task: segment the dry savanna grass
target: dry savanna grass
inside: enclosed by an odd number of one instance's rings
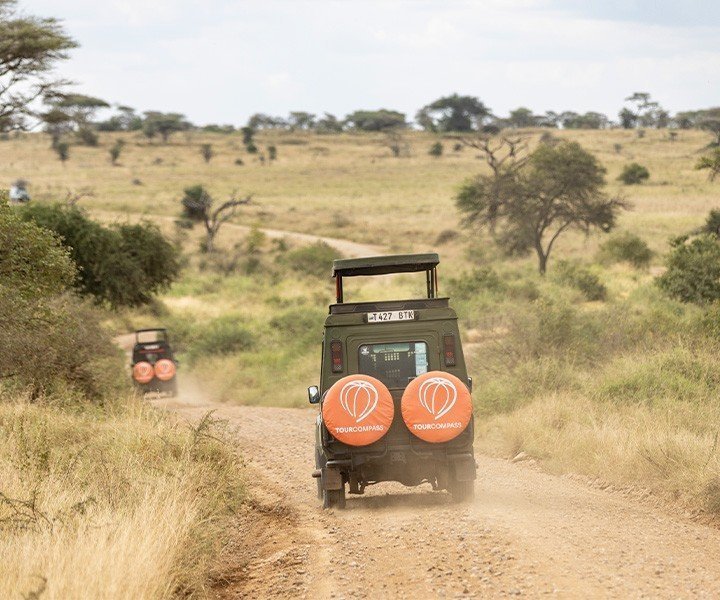
[[[66,409],[5,397],[0,405],[0,562],[0,598],[167,598],[179,596],[206,597],[215,560],[231,510],[241,501],[243,492],[236,458],[231,448],[217,439],[208,419],[196,428],[173,424],[137,401],[126,401],[114,409]]]
[[[621,363],[624,378],[643,373],[678,342],[707,358],[699,311],[662,299],[652,277],[664,260],[669,238],[694,230],[718,203],[717,186],[693,167],[712,137],[699,131],[680,131],[674,141],[666,130],[648,130],[642,139],[635,131],[552,131],[558,138],[578,141],[607,167],[608,193],[623,195],[634,207],[620,216],[619,229],[640,235],[655,252],[648,271],[623,264],[591,266],[608,293],[605,301],[588,301],[579,290],[555,278],[555,261],[561,258],[593,263],[603,236],[569,234],[557,242],[546,279],[537,276],[533,258],[502,258],[487,239],[460,228],[453,197],[461,181],[487,168],[474,149],[453,150],[455,140],[445,138],[442,157],[427,155],[437,136],[416,132],[406,134],[411,156],[394,159],[380,134],[319,135],[304,133],[260,132],[256,142],[261,151],[275,144],[279,158],[270,165],[245,152],[240,134],[179,133],[166,145],[151,143],[138,134],[102,134],[100,148],[72,147],[70,160],[63,166],[50,149],[47,136],[35,134],[0,143],[0,182],[25,177],[37,202],[63,198],[68,190],[92,189],[93,193],[79,202],[104,220],[163,217],[161,227],[181,242],[189,263],[182,277],[153,307],[108,316],[108,324],[119,332],[138,326],[167,325],[182,351],[181,378],[193,372],[213,399],[239,403],[303,406],[306,385],[317,383],[319,343],[323,314],[332,298],[331,280],[294,267],[288,258],[302,243],[264,239],[249,258],[249,230],[229,227],[220,232],[218,256],[210,259],[199,252],[200,230],[177,230],[174,224],[183,187],[202,182],[219,200],[236,191],[254,194],[254,203],[238,212],[237,224],[330,236],[374,244],[391,252],[439,250],[441,292],[456,293],[463,272],[490,266],[504,283],[502,288],[479,287],[453,301],[472,342],[466,349],[475,385],[481,448],[505,456],[523,450],[553,470],[583,472],[622,485],[641,484],[718,513],[720,503],[711,501],[720,476],[713,433],[706,424],[718,422],[709,398],[720,391],[714,380],[701,384],[707,393],[680,386],[660,392],[646,384],[647,396],[662,396],[660,404],[631,401],[631,388],[612,387],[612,394],[597,390]],[[423,281],[400,276],[386,281],[349,284],[348,300],[421,295]],[[649,182],[624,187],[616,179],[624,166],[635,161],[650,169]],[[670,362],[648,379],[674,381],[684,378],[685,363]],[[110,164],[108,150],[118,136],[127,141],[117,167]],[[312,265],[328,269],[334,253],[317,251]],[[545,321],[536,315],[547,306],[560,307],[557,318]],[[199,153],[201,144],[212,143],[215,155],[207,165]],[[530,337],[554,340],[526,352]],[[512,342],[513,323],[523,324],[522,335]],[[531,147],[538,143],[542,130],[529,131]],[[566,332],[564,326],[577,320],[579,329]]]

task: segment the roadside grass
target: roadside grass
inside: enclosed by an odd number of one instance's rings
[[[58,406],[58,398],[31,403],[20,396],[4,397],[0,407],[0,557],[0,597],[33,597],[53,599],[91,597],[159,598],[207,596],[217,567],[215,560],[227,534],[226,526],[245,495],[238,459],[219,426],[208,416],[196,427],[169,423],[168,418],[135,399],[121,399],[102,408],[79,404]]]

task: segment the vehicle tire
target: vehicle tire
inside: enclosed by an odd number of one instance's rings
[[[474,481],[460,481],[453,479],[450,483],[448,491],[450,492],[453,502],[464,503],[472,502],[474,499]]]
[[[344,509],[346,504],[345,499],[345,490],[343,485],[343,488],[336,490],[323,490],[323,508],[328,509],[333,508]]]
[[[326,459],[322,453],[318,448],[315,448],[315,466],[318,470],[325,466]],[[322,481],[321,477],[316,477],[317,487],[317,495],[319,500],[324,500],[323,490],[322,485]]]

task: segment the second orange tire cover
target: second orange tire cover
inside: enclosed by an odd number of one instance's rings
[[[160,359],[155,363],[154,368],[155,374],[158,379],[162,381],[169,381],[175,376],[176,372],[176,368],[175,364],[172,360],[168,359]]]
[[[323,421],[329,432],[340,441],[351,446],[364,446],[374,443],[385,435],[391,426],[394,416],[394,405],[392,397],[387,387],[377,379],[366,375],[356,374],[339,379],[327,392],[322,403],[322,415]]]
[[[460,379],[448,372],[432,371],[417,377],[410,382],[404,391],[401,402],[401,410],[404,422],[412,433],[424,441],[435,443],[445,442],[453,439],[465,430],[472,416],[472,402],[470,392]]]

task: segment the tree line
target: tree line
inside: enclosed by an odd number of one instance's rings
[[[140,113],[127,105],[115,105],[111,116],[103,120],[95,119],[99,111],[111,109],[110,103],[101,98],[67,91],[67,82],[52,76],[56,63],[68,58],[68,54],[78,43],[66,34],[57,20],[26,15],[17,11],[17,0],[0,0],[0,134],[15,130],[30,129],[40,123],[52,137],[54,147],[62,154],[63,139],[70,135],[83,144],[96,145],[98,131],[141,131],[150,139],[161,139],[164,143],[176,132],[194,129],[230,134],[237,129],[234,125],[211,124],[200,127],[191,123],[182,113],[153,110]],[[523,105],[499,117],[477,96],[453,94],[441,97],[421,107],[411,119],[401,111],[388,109],[356,110],[342,117],[327,113],[320,115],[305,111],[293,111],[286,117],[255,113],[241,129],[246,137],[259,130],[273,129],[327,133],[346,131],[387,131],[414,128],[441,133],[481,132],[491,134],[504,130],[535,127],[573,129],[636,128],[697,128],[711,131],[720,145],[720,107],[680,112],[672,115],[646,92],[635,92],[626,98],[615,120],[600,112],[548,111],[539,115]]]

